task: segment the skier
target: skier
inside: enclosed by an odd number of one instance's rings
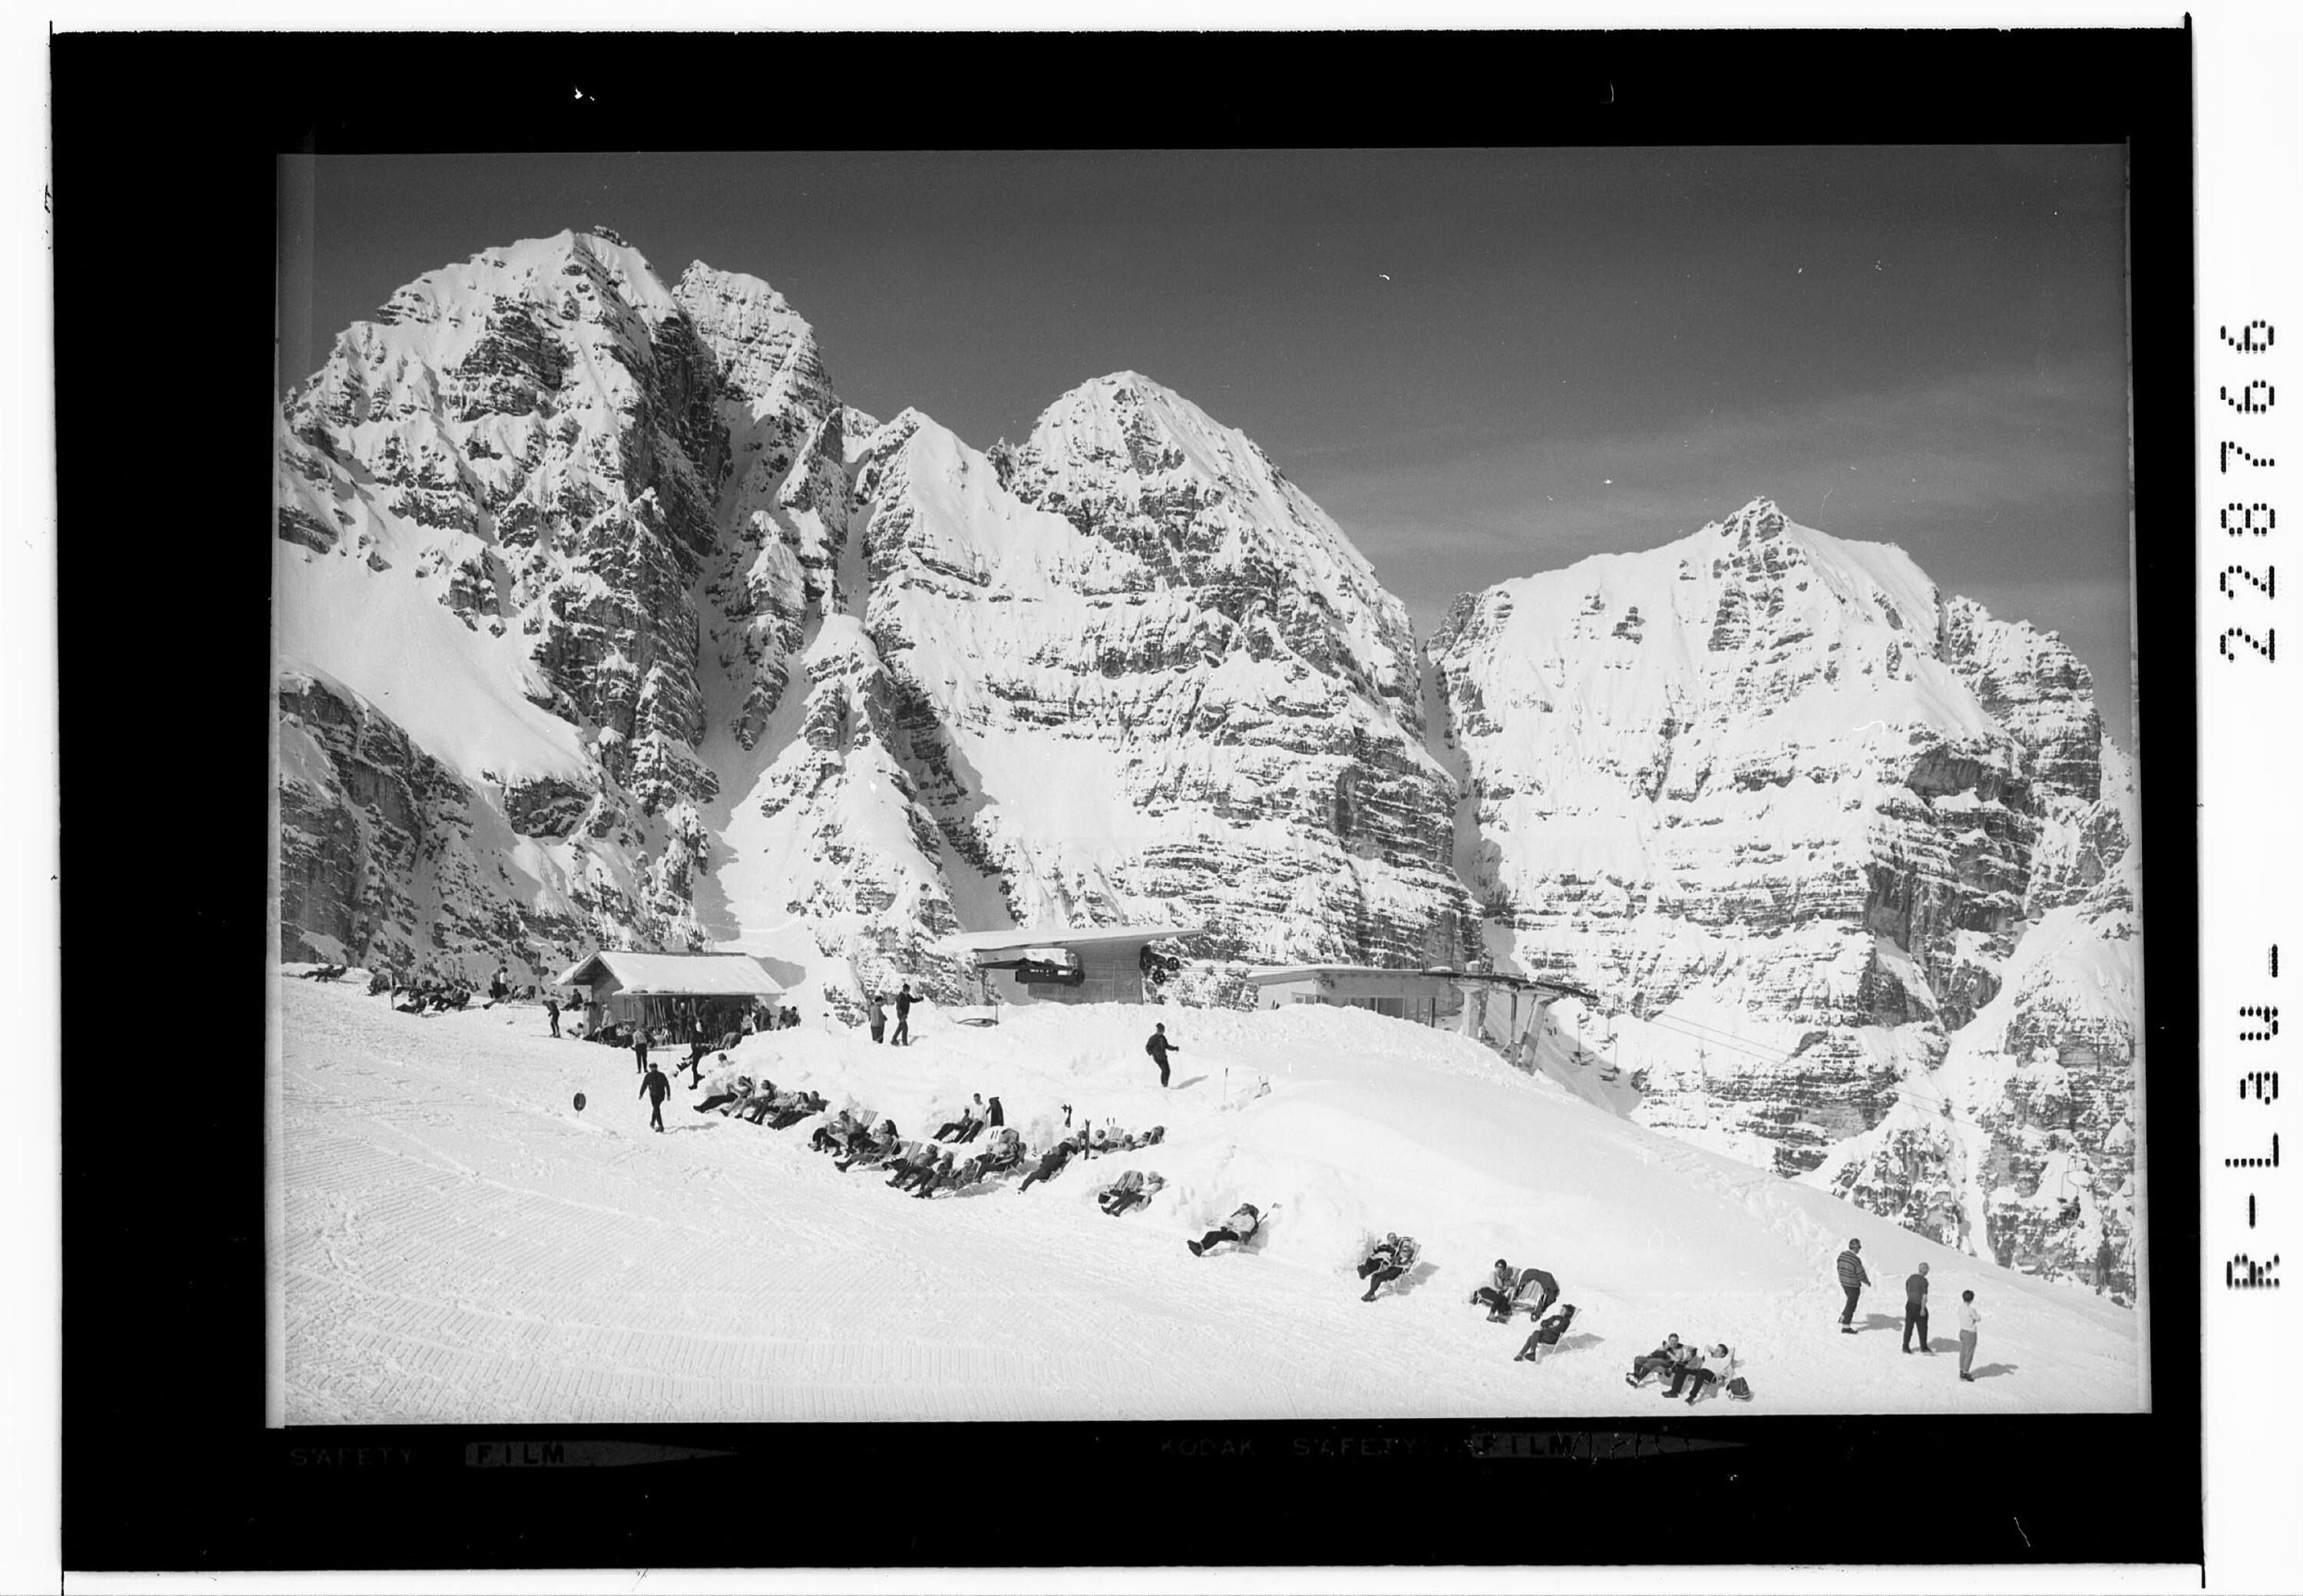
[[[1412,1237],[1404,1237],[1396,1233],[1387,1233],[1386,1237],[1373,1247],[1357,1269],[1359,1277],[1369,1279],[1369,1286],[1361,1301],[1373,1301],[1381,1287],[1405,1273],[1413,1265],[1418,1246]]]
[[[867,1001],[867,1020],[872,1042],[878,1044],[883,1042],[886,1022],[886,1016],[878,994],[872,994]]]
[[[1959,1316],[1961,1356],[1960,1380],[1972,1383],[1971,1365],[1979,1334],[1980,1313],[1974,1306],[1975,1291],[1969,1289],[1962,1292]]]
[[[1912,1351],[1911,1341],[1913,1330],[1917,1330],[1920,1351],[1929,1355],[1935,1355],[1928,1336],[1928,1313],[1927,1301],[1928,1263],[1921,1262],[1905,1282],[1907,1296],[1904,1318],[1902,1351],[1907,1355]]]
[[[651,1128],[661,1133],[664,1128],[662,1119],[662,1106],[671,1090],[669,1081],[658,1068],[648,1068],[640,1085],[640,1094],[651,1102]]]
[[[894,1001],[898,1026],[891,1039],[891,1045],[909,1045],[908,1016],[915,999],[907,981],[901,986]]]
[[[1558,1344],[1572,1324],[1578,1309],[1573,1305],[1565,1305],[1558,1313],[1541,1322],[1514,1357],[1514,1361],[1543,1361]]]
[[[1670,1333],[1659,1346],[1649,1354],[1635,1359],[1630,1371],[1625,1377],[1625,1382],[1635,1389],[1642,1385],[1649,1374],[1653,1373],[1659,1376],[1673,1366],[1682,1354],[1682,1343],[1676,1333]]]
[[[547,997],[545,1001],[551,1038],[557,1039],[561,1037],[560,1024],[561,1009],[555,997]]]
[[[1836,1265],[1837,1278],[1845,1293],[1845,1302],[1840,1320],[1842,1333],[1857,1334],[1852,1322],[1857,1307],[1861,1288],[1873,1283],[1860,1256],[1861,1246],[1860,1238],[1851,1238],[1847,1249],[1838,1255]]]
[[[1153,1034],[1145,1043],[1145,1051],[1155,1061],[1159,1067],[1161,1087],[1166,1088],[1169,1083],[1168,1053],[1181,1051],[1164,1035],[1164,1022],[1157,1022]]]
[[[1209,1249],[1227,1241],[1244,1246],[1258,1230],[1261,1222],[1261,1212],[1253,1203],[1244,1203],[1227,1219],[1223,1228],[1210,1231],[1199,1241],[1185,1244],[1194,1256],[1204,1255]]]

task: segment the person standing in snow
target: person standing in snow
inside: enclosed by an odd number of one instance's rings
[[[1210,1248],[1227,1241],[1244,1246],[1258,1230],[1261,1222],[1261,1212],[1253,1203],[1244,1203],[1227,1219],[1224,1227],[1209,1232],[1199,1241],[1185,1244],[1194,1256],[1203,1255]]]
[[[1959,1316],[1961,1364],[1959,1377],[1962,1381],[1973,1382],[1971,1366],[1979,1334],[1980,1313],[1974,1306],[1975,1291],[1969,1289],[1962,1292]]]
[[[1181,1051],[1165,1036],[1164,1022],[1157,1022],[1153,1034],[1145,1043],[1145,1051],[1155,1061],[1159,1067],[1161,1087],[1166,1088],[1169,1083],[1168,1056],[1170,1052]]]
[[[648,1036],[645,1027],[635,1025],[632,1033],[632,1045],[636,1057],[636,1069],[642,1074],[648,1070]]]
[[[886,1016],[880,999],[875,992],[867,998],[867,1019],[872,1043],[883,1043],[886,1023]]]
[[[550,1029],[550,1036],[553,1039],[560,1039],[560,1007],[555,997],[546,996],[545,1004]]]
[[[1860,1256],[1861,1245],[1859,1238],[1851,1238],[1848,1247],[1839,1254],[1836,1263],[1837,1279],[1845,1293],[1845,1302],[1839,1322],[1843,1334],[1857,1334],[1852,1322],[1858,1305],[1861,1288],[1873,1283]]]
[[[901,986],[894,1001],[897,1020],[895,1031],[890,1040],[890,1045],[909,1045],[908,1016],[915,999],[907,981]]]
[[[648,1099],[651,1104],[651,1128],[658,1133],[663,1131],[664,1127],[662,1119],[662,1107],[670,1092],[670,1082],[659,1068],[651,1067],[646,1071],[640,1085],[640,1094]]]
[[[1902,1349],[1906,1355],[1912,1351],[1911,1341],[1913,1331],[1917,1330],[1920,1351],[1932,1356],[1933,1351],[1928,1334],[1928,1315],[1927,1301],[1928,1264],[1921,1262],[1905,1282],[1907,1295]]]

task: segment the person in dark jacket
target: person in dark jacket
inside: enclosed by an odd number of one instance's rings
[[[1244,1246],[1260,1229],[1261,1218],[1259,1209],[1252,1203],[1244,1203],[1227,1219],[1224,1227],[1208,1232],[1201,1240],[1185,1244],[1194,1256],[1204,1255],[1208,1250],[1227,1241]]]
[[[1514,1357],[1514,1361],[1542,1361],[1558,1344],[1572,1324],[1577,1310],[1574,1305],[1565,1305],[1558,1313],[1541,1322]]]
[[[988,1112],[987,1124],[994,1128],[1005,1126],[1004,1112],[1000,1098],[995,1095],[988,1099],[987,1107]]]
[[[1050,1180],[1063,1170],[1078,1149],[1078,1142],[1070,1136],[1058,1141],[1042,1157],[1038,1166],[1026,1175],[1017,1188],[1019,1192],[1025,1191],[1033,1182]]]
[[[664,1128],[662,1118],[662,1106],[670,1092],[670,1083],[659,1068],[650,1068],[646,1071],[640,1085],[640,1094],[647,1098],[651,1104],[651,1128],[661,1133]]]
[[[897,1021],[896,1028],[890,1041],[891,1045],[907,1045],[909,1042],[908,1016],[915,998],[906,981],[901,986],[894,1001]]]
[[[1836,1269],[1838,1281],[1845,1292],[1845,1301],[1839,1322],[1843,1334],[1856,1334],[1852,1320],[1858,1305],[1861,1288],[1873,1283],[1860,1255],[1861,1246],[1860,1238],[1851,1238],[1848,1247],[1837,1257]]]
[[[1357,1270],[1358,1276],[1371,1282],[1361,1300],[1370,1302],[1374,1300],[1381,1287],[1404,1274],[1414,1264],[1418,1246],[1413,1237],[1404,1237],[1396,1233],[1389,1233],[1372,1247]]]
[[[1906,1354],[1912,1352],[1911,1338],[1916,1328],[1921,1352],[1932,1355],[1934,1350],[1929,1341],[1928,1300],[1928,1264],[1922,1262],[1906,1281],[1906,1300],[1902,1351]]]
[[[1634,1360],[1630,1372],[1625,1376],[1625,1382],[1635,1389],[1642,1385],[1649,1374],[1662,1375],[1670,1370],[1681,1356],[1682,1342],[1675,1333],[1670,1333],[1656,1349]]]
[[[1181,1051],[1165,1036],[1164,1022],[1157,1022],[1153,1034],[1145,1043],[1145,1051],[1155,1061],[1159,1067],[1161,1087],[1166,1088],[1169,1083],[1168,1054]]]
[[[560,1007],[555,998],[547,997],[545,1001],[551,1037],[556,1039],[560,1037]]]
[[[1523,1301],[1531,1290],[1540,1292],[1540,1297],[1532,1310],[1532,1317],[1540,1321],[1559,1296],[1559,1285],[1551,1274],[1539,1268],[1530,1267],[1520,1271],[1504,1316],[1508,1319],[1510,1308]]]

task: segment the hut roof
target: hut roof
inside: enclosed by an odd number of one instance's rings
[[[1131,925],[1077,928],[1056,926],[965,933],[945,938],[937,945],[938,950],[954,954],[981,954],[1008,950],[1046,947],[1075,949],[1136,942],[1159,941],[1198,935],[1204,928],[1197,924],[1145,924]]]
[[[777,997],[780,991],[756,959],[740,954],[684,954],[599,950],[579,961],[558,977],[561,985],[590,985],[604,976],[616,980],[623,992],[637,995]]]

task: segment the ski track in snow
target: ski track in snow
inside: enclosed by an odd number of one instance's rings
[[[787,1032],[747,1045],[740,1065],[841,1099],[851,1088],[913,1134],[972,1088],[1001,1093],[1010,1123],[1027,1127],[1065,1102],[1135,1128],[1166,1123],[1166,1144],[1074,1165],[1020,1198],[1010,1181],[919,1203],[806,1148],[813,1119],[781,1133],[694,1111],[684,1071],[654,1135],[628,1051],[548,1038],[541,1009],[524,1006],[411,1018],[357,988],[282,982],[284,1143],[287,1417],[291,1423],[1611,1416],[1655,1411],[1658,1397],[1621,1384],[1622,1370],[1668,1330],[1735,1345],[1763,1413],[2106,1411],[2140,1406],[2133,1319],[2089,1296],[1974,1262],[1817,1193],[1638,1128],[1495,1063],[1477,1044],[1349,1010],[1278,1016],[1114,1008],[1020,1010],[989,1033],[951,1027],[924,1004],[914,1049],[882,1051],[844,1033]],[[1511,1362],[1530,1325],[1497,1328],[1464,1302],[1497,1250],[1558,1274],[1584,1344],[1539,1366]],[[1430,1269],[1408,1293],[1358,1302],[1354,1244],[1370,1227],[1416,1233]],[[1862,1305],[1896,1327],[1842,1338],[1829,1259],[1858,1233],[1882,1283]],[[1181,1244],[1244,1199],[1279,1209],[1256,1252],[1192,1258]],[[1900,1357],[1901,1274],[1921,1256],[1934,1264],[1936,1358]],[[1151,1210],[1109,1220],[1089,1194],[1131,1166],[1168,1175]],[[1199,1084],[1161,1094],[1137,1048],[1152,1017],[1186,1039],[1176,1078]],[[1955,1381],[1957,1290],[1978,1286],[1984,1338],[1972,1386]],[[1274,1091],[1226,1114],[1217,1098],[1227,1069],[1234,1097],[1261,1071]],[[1748,1410],[1712,1399],[1707,1416]]]

